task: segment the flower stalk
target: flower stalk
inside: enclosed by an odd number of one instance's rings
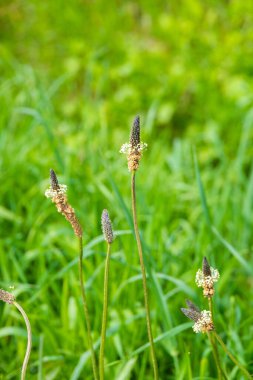
[[[223,376],[220,378],[224,377],[225,380],[227,379],[227,377],[224,372],[222,368],[221,362],[220,360],[219,351],[217,346],[216,341],[214,338],[214,331],[213,331],[209,334],[209,339],[211,343],[213,351],[213,355],[215,360],[218,374],[218,377]],[[212,297],[210,297],[208,298],[209,310],[210,310],[213,322],[214,324],[214,319],[213,306]]]
[[[88,309],[87,300],[84,283],[83,272],[82,263],[83,265],[83,241],[82,237],[83,233],[81,225],[76,215],[74,210],[68,201],[66,193],[67,191],[67,186],[65,185],[59,184],[56,174],[53,169],[50,169],[50,186],[48,190],[46,190],[45,194],[47,198],[51,198],[52,202],[55,203],[58,212],[62,214],[65,218],[71,225],[74,233],[77,237],[79,242],[79,280],[84,313],[86,322],[88,342],[89,349],[90,349],[92,364],[94,379],[98,380],[98,373],[95,352],[93,346],[93,342],[92,338],[90,318]]]
[[[141,270],[144,295],[144,302],[146,314],[147,329],[148,333],[148,337],[150,345],[151,354],[151,358],[154,374],[154,379],[157,380],[159,377],[158,373],[158,369],[154,345],[151,323],[149,300],[148,288],[147,283],[146,273],[141,242],[140,237],[138,225],[136,203],[136,198],[135,181],[136,171],[138,170],[141,157],[143,152],[147,147],[146,143],[141,142],[140,137],[140,120],[139,116],[136,116],[131,129],[129,143],[123,144],[121,148],[120,152],[126,154],[128,163],[128,168],[131,173],[131,196],[132,210],[134,226],[135,237],[136,239],[139,256]]]
[[[109,217],[108,210],[103,210],[101,221],[103,234],[104,234],[104,238],[107,243],[107,249],[105,265],[104,276],[103,306],[102,323],[101,332],[101,340],[99,358],[99,372],[100,380],[104,380],[104,356],[106,336],[107,317],[108,311],[108,295],[109,279],[110,259],[110,255],[111,245],[114,239],[111,222]]]
[[[18,302],[16,302],[15,298],[12,294],[1,289],[0,290],[0,300],[1,300],[9,304],[12,304],[18,309],[22,316],[25,322],[27,331],[27,344],[26,351],[22,366],[21,373],[21,380],[25,380],[27,368],[30,356],[32,344],[32,332],[31,327],[28,316],[27,315],[24,310]]]
[[[88,340],[88,344],[91,354],[92,365],[94,378],[96,380],[98,380],[98,375],[96,358],[94,349],[93,344],[91,329],[91,326],[89,312],[87,302],[87,300],[84,283],[84,278],[82,266],[83,258],[83,246],[82,237],[79,237],[79,277],[81,293],[82,300],[84,313],[86,322],[87,334]]]
[[[138,226],[137,214],[136,205],[135,179],[135,171],[133,171],[131,178],[131,185],[132,205],[132,209],[135,235],[138,249],[140,263],[141,269],[143,286],[144,296],[144,301],[146,313],[146,319],[148,335],[150,345],[152,365],[153,365],[154,377],[155,380],[158,380],[159,376],[158,373],[158,369],[155,351],[152,331],[151,322],[148,289],[147,284],[146,273],[140,237]]]
[[[251,379],[252,380],[252,376],[250,374],[242,364],[240,364],[238,360],[232,355],[228,349],[220,336],[215,332],[214,331],[214,335],[216,339],[220,344],[224,351],[229,357],[234,364],[243,372],[247,379]]]
[[[218,348],[216,344],[216,342],[214,336],[214,332],[210,332],[209,334],[208,332],[208,337],[212,347],[213,354],[217,369],[218,377],[218,379],[222,379],[223,378],[226,380],[227,380],[227,377],[222,368],[220,360]]]
[[[27,346],[25,355],[22,367],[21,374],[21,380],[25,380],[26,375],[27,367],[29,360],[31,351],[32,343],[32,335],[31,326],[27,315],[21,305],[15,301],[13,304],[19,311],[21,314],[25,322],[27,331]]]

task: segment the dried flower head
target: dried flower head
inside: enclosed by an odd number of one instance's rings
[[[202,270],[200,269],[197,271],[195,281],[198,287],[202,287],[203,289],[203,293],[204,297],[211,297],[213,296],[215,291],[214,288],[214,283],[217,282],[220,276],[218,270],[211,267],[210,266],[205,256],[203,260]]]
[[[142,155],[142,152],[147,148],[147,144],[140,141],[140,120],[139,116],[136,116],[133,123],[131,130],[129,143],[127,143],[123,144],[119,152],[127,155],[128,165],[129,172],[130,171],[135,171],[138,169],[140,160]]]
[[[59,184],[56,174],[52,168],[50,171],[50,180],[51,184],[48,190],[46,190],[45,195],[47,198],[51,198],[52,202],[56,205],[58,211],[68,220],[72,227],[77,237],[82,237],[82,228],[77,218],[74,210],[68,202],[66,192],[67,194],[67,186]]]
[[[1,289],[0,290],[0,300],[1,300],[9,304],[13,304],[11,303],[15,302],[15,297],[10,293]]]
[[[110,244],[113,242],[114,238],[112,227],[112,225],[111,220],[110,220],[108,211],[105,208],[102,213],[101,222],[102,227],[102,231],[104,236],[105,241],[106,241]]]
[[[193,326],[193,330],[196,334],[200,332],[205,333],[213,330],[214,328],[211,312],[206,310],[200,311],[199,308],[190,301],[186,301],[188,308],[189,309],[183,308],[181,308],[181,310],[187,317],[195,322]]]

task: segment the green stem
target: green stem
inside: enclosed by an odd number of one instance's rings
[[[212,299],[210,296],[208,299],[209,309],[211,313],[213,323],[214,325],[214,319],[213,306]]]
[[[222,368],[221,361],[220,362],[219,352],[217,347],[216,342],[213,335],[213,331],[209,333],[208,332],[209,339],[211,343],[213,351],[213,355],[215,360],[218,373],[218,378],[221,379],[222,379],[223,376],[225,380],[227,377]],[[211,313],[213,323],[214,325],[214,319],[213,306],[212,299],[210,296],[208,299],[209,309]]]
[[[210,332],[208,334],[207,332],[209,340],[211,344],[214,358],[216,364],[218,375],[218,379],[221,380],[222,378],[222,372],[220,366],[217,350],[217,346],[216,346],[212,336]]]
[[[214,334],[215,337],[218,341],[222,347],[225,352],[230,358],[234,363],[237,367],[238,366],[248,379],[252,379],[252,377],[248,371],[242,366],[234,356],[230,353],[222,339],[215,331]]]
[[[90,320],[87,303],[86,295],[84,286],[83,273],[82,267],[83,255],[83,246],[82,237],[79,237],[79,276],[81,291],[82,300],[85,318],[86,320],[87,333],[88,339],[88,343],[91,354],[92,365],[94,378],[96,380],[98,380],[98,375],[96,359],[95,352],[93,346],[93,344],[91,332],[91,327]]]
[[[23,363],[21,373],[21,380],[25,380],[27,367],[31,351],[32,341],[32,335],[31,326],[28,317],[25,312],[23,308],[15,301],[13,303],[20,312],[21,313],[26,325],[27,331],[27,347],[26,352]]]
[[[109,278],[110,256],[110,246],[112,246],[108,243],[107,247],[107,251],[105,264],[104,279],[103,310],[102,322],[101,337],[101,341],[99,357],[99,370],[100,380],[104,380],[104,354],[106,335],[107,314],[108,304],[108,288]]]
[[[141,269],[144,294],[144,299],[146,314],[146,318],[148,334],[149,342],[150,342],[151,356],[154,374],[154,380],[158,380],[159,376],[158,375],[158,368],[156,358],[154,345],[151,324],[149,301],[148,290],[147,283],[146,274],[143,256],[142,248],[139,231],[138,226],[136,206],[136,202],[135,181],[135,171],[132,171],[131,186],[132,203],[132,207],[134,226],[135,236],[136,238],[139,255]]]

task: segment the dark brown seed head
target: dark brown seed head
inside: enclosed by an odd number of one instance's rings
[[[191,309],[181,308],[181,310],[185,316],[194,321],[197,322],[201,316],[201,313],[198,311],[193,310]]]
[[[15,297],[10,293],[1,289],[0,290],[0,300],[1,300],[7,303],[11,304],[15,301]]]
[[[208,262],[206,257],[203,258],[202,266],[202,270],[205,277],[210,276],[211,276],[211,271],[210,266]]]
[[[189,309],[197,312],[200,312],[200,309],[193,303],[189,300],[186,300],[186,303]]]
[[[112,243],[114,238],[113,233],[111,220],[110,220],[108,212],[105,208],[102,213],[101,221],[103,236],[104,234],[104,239],[110,244]]]
[[[54,190],[59,190],[60,187],[59,186],[58,180],[55,172],[53,169],[50,169],[50,176],[51,188]]]
[[[133,123],[130,134],[130,142],[131,148],[133,148],[137,147],[140,143],[140,117],[138,116],[136,116]]]

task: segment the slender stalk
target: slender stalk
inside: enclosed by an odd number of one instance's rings
[[[100,380],[104,380],[104,354],[106,335],[107,314],[108,304],[108,288],[109,278],[110,256],[110,248],[111,244],[107,243],[107,251],[105,264],[104,279],[104,284],[103,305],[103,311],[102,322],[101,337],[101,341],[99,359],[99,372]]]
[[[133,217],[135,234],[139,255],[141,269],[144,294],[144,299],[146,314],[146,318],[148,334],[149,342],[150,342],[151,356],[154,374],[154,380],[158,380],[159,376],[158,375],[158,368],[156,358],[154,345],[152,331],[150,314],[149,301],[147,282],[144,262],[142,248],[139,231],[138,226],[136,206],[135,178],[135,171],[132,171],[131,184],[132,206]]]
[[[87,333],[88,339],[88,343],[91,354],[92,365],[94,378],[96,380],[98,380],[98,375],[96,359],[95,352],[93,346],[93,344],[91,332],[91,327],[90,320],[87,303],[86,295],[84,286],[83,273],[82,267],[83,255],[83,246],[82,237],[79,237],[79,276],[81,291],[82,300],[85,318],[86,320]]]
[[[217,369],[218,375],[218,379],[221,380],[224,375],[223,371],[222,371],[219,358],[219,354],[217,348],[217,347],[214,340],[211,332],[207,333],[207,334],[212,347],[213,353],[214,358]],[[225,378],[226,380],[226,375]]]
[[[214,325],[214,318],[213,307],[212,298],[210,297],[208,297],[209,310],[210,310],[212,318],[213,323]]]
[[[27,367],[28,364],[31,351],[32,341],[32,335],[31,326],[28,317],[25,312],[23,308],[15,301],[13,303],[20,312],[21,313],[26,325],[27,333],[27,345],[26,352],[23,363],[21,373],[21,380],[25,380]]]
[[[248,379],[252,379],[252,377],[249,372],[245,369],[243,365],[241,365],[235,357],[230,353],[222,339],[215,331],[214,334],[214,335],[217,340],[220,344],[225,352],[230,358],[234,363],[237,367],[238,366]]]
[[[214,339],[213,332],[209,332],[211,333],[208,333],[209,339],[211,343],[213,351],[213,355],[215,360],[218,373],[218,378],[221,379],[222,379],[223,376],[225,380],[227,377],[222,368],[221,361],[220,362],[219,352],[216,344],[216,340]],[[208,299],[209,309],[211,313],[213,323],[214,325],[214,319],[213,306],[212,299],[210,296]]]

